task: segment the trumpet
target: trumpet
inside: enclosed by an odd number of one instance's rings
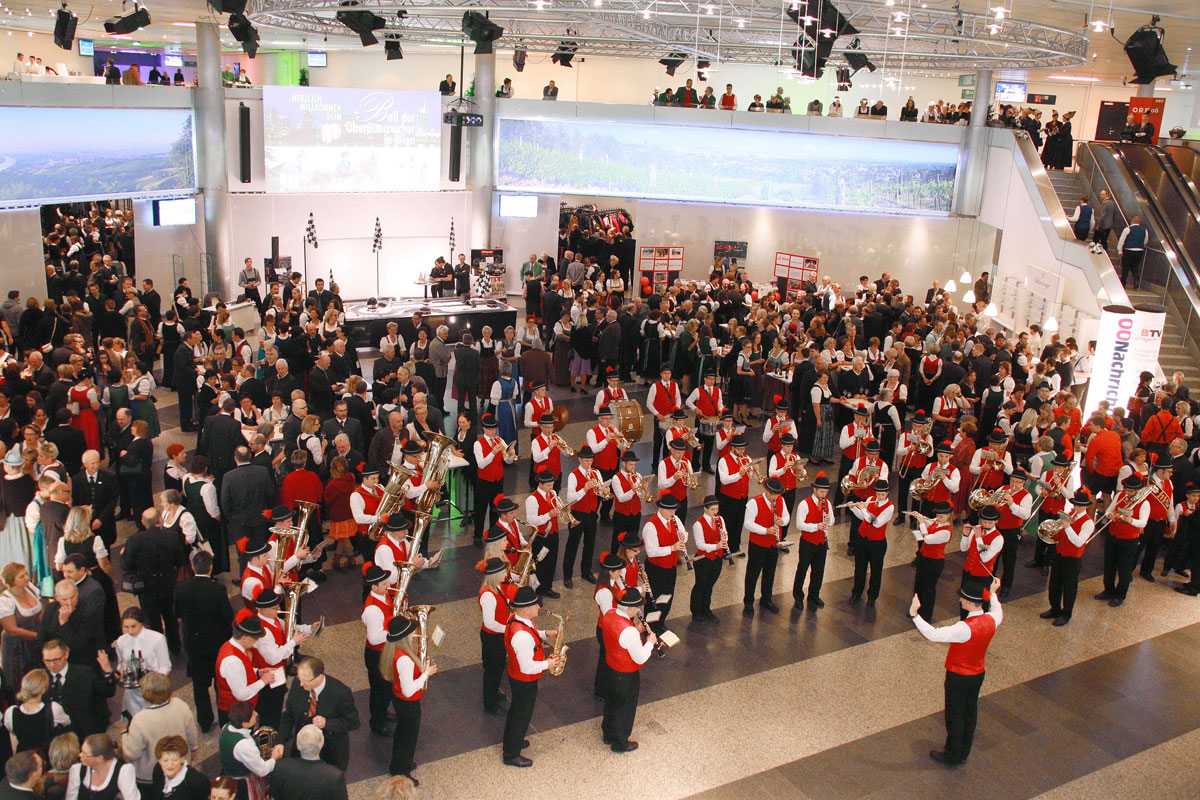
[[[517,443],[515,439],[512,443],[506,444],[502,438],[497,437],[496,441],[492,442],[492,452],[496,455],[511,455]]]
[[[699,477],[692,469],[689,461],[683,461],[686,468],[686,474],[683,479],[685,485],[689,490],[696,489],[699,484]]]
[[[559,522],[565,522],[570,528],[579,525],[579,522],[570,511],[570,505],[565,505],[560,502],[557,493],[553,498],[556,504],[551,508],[550,513],[557,516]]]
[[[649,476],[645,476],[639,473],[633,473],[637,476],[634,485],[634,490],[642,501],[646,503],[651,503],[655,502],[654,492],[650,489],[649,482],[657,477],[656,475]]]
[[[807,459],[790,453],[789,458],[789,465],[792,470],[797,483],[803,483],[808,477],[805,467]]]
[[[685,441],[690,447],[695,448],[701,447],[701,443],[697,436],[695,428],[686,428],[686,432],[683,437]]]
[[[594,489],[600,499],[605,500],[612,499],[613,495],[611,485],[602,479],[595,470],[589,470],[589,479],[585,485],[585,492],[590,489]]]
[[[621,450],[627,450],[632,446],[628,439],[623,435],[613,426],[609,426],[604,430],[607,437],[612,439]]]
[[[759,466],[759,462],[766,460],[762,459],[755,461],[747,456],[741,459],[741,464],[739,467],[739,472],[742,476],[748,473],[760,484],[765,483],[766,479]]]
[[[1007,446],[1007,442],[1004,442],[999,449],[994,451],[989,448],[985,448],[981,453],[981,466],[980,471],[973,484],[972,489],[973,492],[981,487],[983,480],[988,472],[1002,468],[1003,464],[1003,460]]]
[[[569,457],[575,457],[577,451],[569,446],[556,432],[555,434],[551,434],[549,441],[551,445],[558,448]]]

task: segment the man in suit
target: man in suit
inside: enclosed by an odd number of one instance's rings
[[[91,528],[110,551],[116,539],[116,509],[119,495],[117,478],[111,471],[100,469],[100,454],[94,450],[87,450],[82,456],[82,469],[72,477],[72,503],[76,506],[90,506],[92,514]]]
[[[154,287],[153,281],[149,279],[143,279],[142,284],[141,302],[146,308],[149,315],[149,322],[155,330],[161,320],[161,297]]]
[[[167,534],[159,527],[160,517],[157,509],[151,508],[144,511],[141,520],[143,529],[130,535],[122,551],[122,562],[124,573],[141,590],[136,592],[139,604],[147,618],[147,626],[165,635],[169,649],[174,655],[181,651],[177,617],[174,608],[174,595],[178,568],[187,563],[187,545],[180,537]]]
[[[402,460],[401,448],[404,429],[403,415],[398,411],[393,411],[388,414],[388,427],[382,429],[375,434],[369,447],[367,460],[369,465],[383,473],[388,473],[388,463],[395,463],[399,464]]]
[[[348,766],[350,754],[349,732],[359,728],[360,720],[351,690],[343,683],[325,674],[325,667],[321,659],[307,657],[300,660],[296,668],[296,676],[286,700],[277,742],[286,744],[296,730],[302,731],[308,725],[316,726],[324,735],[324,745],[319,751],[320,759],[344,772]],[[292,751],[293,756],[300,750],[300,735]]]
[[[317,415],[323,420],[329,419],[333,414],[334,394],[333,379],[329,371],[330,359],[328,352],[323,351],[317,354],[314,367],[311,371],[308,385],[309,391],[308,395],[310,412]]]
[[[57,702],[71,719],[71,729],[80,739],[93,734],[106,732],[109,713],[107,699],[114,696],[116,687],[115,676],[108,661],[107,654],[101,651],[97,658],[102,674],[89,664],[79,663],[71,660],[69,647],[60,640],[52,639],[45,642],[42,647],[43,662],[50,679],[50,685],[45,697],[46,701]]]
[[[140,361],[151,367],[153,366],[157,357],[157,339],[150,321],[148,309],[144,305],[138,304],[134,319],[130,321],[130,339],[129,343],[130,351],[134,353]]]
[[[34,750],[26,750],[13,755],[4,765],[5,779],[0,785],[0,800],[33,800],[42,798],[41,785],[44,772],[41,756]]]
[[[103,631],[104,643],[112,642],[121,634],[119,618],[119,612],[116,608],[108,609],[109,599],[104,589],[90,573],[85,559],[80,553],[70,553],[64,559],[62,566],[63,579],[74,583],[78,593],[78,604],[75,614],[80,617],[80,624]]]
[[[55,585],[53,601],[47,603],[38,626],[38,639],[43,642],[55,639],[63,642],[69,647],[75,662],[90,665],[95,663],[95,655],[101,646],[101,631],[81,623],[82,618],[75,615],[78,599],[78,592],[73,582],[60,579]]]
[[[223,401],[220,412],[206,419],[199,439],[197,451],[206,457],[218,488],[222,487],[224,475],[234,467],[234,451],[247,443],[241,431],[241,424],[232,416],[236,405],[232,397],[227,396]]]
[[[299,758],[284,758],[277,761],[269,779],[270,796],[278,800],[347,800],[347,791],[343,772],[319,759],[325,737],[316,725],[306,725],[296,736]]]
[[[57,412],[66,408],[68,401],[68,394],[75,382],[75,372],[69,364],[60,364],[57,368],[57,379],[46,389],[44,406],[49,417],[53,420],[57,420]]]
[[[459,413],[468,408],[473,416],[476,410],[477,398],[479,391],[479,377],[480,357],[479,352],[472,347],[474,341],[471,333],[463,333],[460,342],[453,350],[453,356],[455,367],[455,386],[458,397]],[[485,389],[490,392],[490,386]]]
[[[265,377],[265,386],[267,394],[269,395],[278,391],[285,402],[289,401],[293,390],[302,388],[296,377],[291,374],[288,361],[284,358],[279,358],[275,363],[275,372]]]
[[[180,427],[183,432],[194,432],[196,429],[193,423],[193,406],[197,388],[194,347],[202,341],[202,333],[198,330],[192,330],[186,334],[175,352],[172,379],[171,383],[178,395]]]
[[[445,79],[439,83],[439,91],[441,95],[446,96],[453,95],[456,89],[456,83],[452,75],[453,74],[447,74]]]
[[[437,328],[436,335],[430,343],[428,359],[434,370],[434,383],[430,386],[431,394],[430,402],[440,410],[445,411],[445,396],[447,373],[451,355],[451,351],[447,343],[448,326],[442,325]]]
[[[329,478],[329,472],[330,464],[334,458],[344,458],[349,466],[350,471],[354,473],[357,481],[359,479],[365,459],[362,453],[352,447],[348,436],[344,434],[339,434],[330,441],[325,453],[325,462],[322,468],[322,480],[327,482]]]
[[[72,415],[67,408],[59,408],[53,415],[54,426],[48,426],[44,434],[46,440],[55,444],[58,449],[58,457],[68,471],[72,473],[78,472],[82,465],[82,458],[87,448],[86,437],[82,430],[74,427],[70,424]]]
[[[235,542],[244,537],[253,542],[266,541],[268,522],[262,515],[262,510],[272,508],[274,491],[273,483],[268,470],[262,467],[251,465],[248,446],[240,446],[234,451],[235,468],[228,473],[220,491],[220,506],[228,524],[229,540]]]
[[[233,622],[234,612],[225,588],[212,577],[213,556],[203,551],[196,551],[190,558],[195,577],[174,586],[174,615],[182,622],[184,648],[188,658],[187,671],[193,686],[193,701],[196,709],[197,723],[203,732],[209,732],[215,720],[209,690],[215,679],[215,668],[220,648],[228,638]]]
[[[300,433],[303,420],[308,413],[308,403],[303,397],[290,401],[291,412],[285,419],[282,426],[283,448],[287,454],[296,449],[297,445],[296,440]],[[285,402],[289,401],[285,397]]]
[[[349,438],[350,446],[354,451],[362,451],[364,447],[362,425],[360,421],[349,416],[347,402],[341,398],[333,402],[332,410],[333,414],[331,418],[325,421],[321,429],[321,436],[327,441],[332,442],[339,434],[344,434]]]

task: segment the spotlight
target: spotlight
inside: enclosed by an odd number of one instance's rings
[[[1158,77],[1177,74],[1177,67],[1169,62],[1163,46],[1164,30],[1158,26],[1159,16],[1152,16],[1151,23],[1136,30],[1124,44],[1124,49],[1137,75],[1131,82],[1135,84],[1152,84]]]
[[[524,46],[519,46],[514,50],[513,59],[513,65],[517,72],[523,72],[527,57],[527,50]]]
[[[370,11],[364,10],[340,10],[336,12],[336,19],[352,31],[358,34],[364,47],[379,43],[373,32],[386,28],[386,20]],[[357,5],[357,0],[348,0],[340,4],[344,7],[351,7]]]
[[[473,11],[468,11],[463,13],[462,22],[462,30],[475,44],[474,54],[486,54],[494,52],[492,42],[503,36],[504,28],[496,24],[483,14]]]
[[[836,73],[837,91],[842,92],[849,91],[852,87],[850,70],[845,67],[838,67]]]
[[[674,76],[678,67],[682,64],[687,55],[675,52],[659,60],[659,63],[665,66],[666,72],[669,76]]]
[[[64,2],[61,9],[57,11],[53,39],[55,45],[67,51],[72,50],[76,30],[78,22],[77,16],[72,12],[68,11],[66,2]]]
[[[403,60],[404,57],[399,39],[390,38],[384,40],[384,47],[386,56],[386,60]]]
[[[135,10],[129,14],[113,16],[104,22],[104,28],[107,33],[114,34],[130,34],[151,24],[151,19],[148,10],[135,3]]]
[[[243,50],[252,60],[255,56],[259,45],[259,33],[246,17],[240,14],[230,14],[227,26],[229,31],[242,46]]]
[[[700,81],[705,82],[709,79],[709,71],[711,67],[710,61],[703,59],[699,59],[696,64],[697,76]]]
[[[854,50],[847,50],[844,54],[847,62],[853,71],[851,75],[865,68],[870,72],[876,71],[876,67],[867,57],[864,53]]]
[[[801,28],[801,34],[791,52],[799,71],[807,77],[818,78],[823,74],[824,67],[832,51],[833,44],[840,35],[855,35],[859,32],[838,10],[830,0],[821,0],[819,8],[807,10],[803,14],[797,9],[789,9],[784,13]]]
[[[246,5],[246,0],[208,0],[208,4],[216,13],[239,14],[244,14]]]
[[[571,41],[562,41],[554,54],[552,54],[551,61],[563,67],[570,68],[572,59],[577,50],[577,42]]]

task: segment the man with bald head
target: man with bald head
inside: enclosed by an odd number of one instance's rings
[[[78,603],[78,590],[73,581],[62,579],[54,585],[54,600],[47,603],[37,629],[40,641],[60,640],[70,648],[72,664],[94,664],[96,654],[102,646],[103,631],[99,625],[90,625],[84,616],[76,614]]]
[[[99,452],[95,450],[86,450],[82,457],[82,469],[72,477],[72,505],[90,507],[92,514],[91,528],[104,543],[107,548],[111,549],[116,539],[116,510],[119,497],[118,483],[115,474],[107,470],[101,469]]]
[[[391,411],[388,416],[388,426],[378,431],[372,439],[368,452],[367,462],[382,473],[387,474],[389,463],[401,463],[403,459],[402,453],[404,425],[404,416],[398,411]]]

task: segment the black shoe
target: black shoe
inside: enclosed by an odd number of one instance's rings
[[[808,603],[809,608],[824,608],[826,603],[818,598],[817,599],[809,598]]]
[[[861,593],[852,593],[849,598],[849,604],[854,605],[858,603],[861,599]]]
[[[997,593],[998,597],[1002,599],[1007,599],[1011,594],[1011,587],[1001,587]]]
[[[1154,577],[1152,573],[1139,573],[1140,577],[1147,581],[1152,583],[1156,582],[1156,578]]]
[[[1105,590],[1095,595],[1093,599],[1102,600],[1109,600],[1115,597],[1115,593]]]
[[[1115,597],[1109,601],[1108,605],[1115,608],[1120,607],[1123,603],[1124,599],[1117,597]]]
[[[1168,568],[1164,568],[1160,573],[1161,578],[1162,577],[1168,577],[1170,571]]]
[[[1175,587],[1175,591],[1182,594],[1194,597],[1200,595],[1200,592],[1193,589],[1186,585],[1184,586]]]
[[[759,603],[760,606],[774,613],[779,613],[780,609],[778,605],[770,598],[762,598]]]
[[[581,575],[581,579],[593,585],[597,584],[597,577],[594,575],[589,573]]]
[[[638,748],[638,742],[630,740],[623,744],[615,743],[611,745],[611,750],[616,753],[621,753],[632,752]]]
[[[702,471],[706,474],[711,474],[709,475],[715,474],[715,472],[711,467],[705,466]]]
[[[199,728],[200,732],[206,734],[210,732],[214,726],[215,722],[210,722],[205,725],[200,725]]]
[[[514,757],[502,759],[505,765],[516,767],[523,768],[531,767],[533,765],[533,761],[529,758],[522,755],[518,755]]]
[[[936,762],[948,766],[956,766],[965,762],[951,760],[944,751],[931,750],[929,753],[930,758]]]
[[[506,709],[503,709],[498,706],[489,708],[485,706],[485,713],[490,715],[499,717],[506,715]]]
[[[743,613],[744,616],[754,616],[754,607],[753,603],[744,603]]]
[[[1036,559],[1028,562],[1023,565],[1027,568],[1040,568],[1041,564]]]
[[[410,773],[405,775],[412,783],[414,787],[419,787],[419,781]]]
[[[867,608],[876,608],[876,598],[868,598],[866,605]]]
[[[372,727],[371,729],[374,734],[384,737],[390,737],[394,735],[395,731],[395,724],[389,722],[384,724],[382,727]]]
[[[572,578],[565,578],[563,582],[565,588],[569,589],[573,589],[574,585]]]
[[[538,594],[543,597],[546,597],[552,599],[557,599],[561,597],[560,593],[557,592],[552,589],[539,589]]]
[[[711,622],[719,622],[718,617],[710,611],[706,611],[703,615],[704,619]]]
[[[1059,616],[1054,620],[1053,625],[1059,627],[1067,625],[1070,621],[1070,616]]]
[[[1042,613],[1038,616],[1042,619],[1056,619],[1061,616],[1061,612],[1054,609],[1050,609]]]
[[[1044,578],[1049,575],[1050,569],[1049,565],[1043,565],[1040,569],[1041,574]],[[1154,579],[1150,578],[1152,580]]]

